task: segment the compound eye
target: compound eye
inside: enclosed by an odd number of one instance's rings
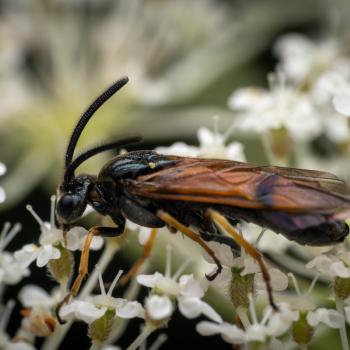
[[[73,221],[77,219],[81,215],[81,211],[85,209],[80,207],[84,206],[79,196],[67,194],[66,194],[59,198],[56,209],[58,217],[62,221],[66,223],[72,222]]]

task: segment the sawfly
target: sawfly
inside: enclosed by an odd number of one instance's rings
[[[59,223],[65,230],[81,217],[88,204],[102,215],[111,217],[116,227],[92,227],[87,236],[81,258],[79,272],[70,293],[64,300],[68,301],[77,294],[83,279],[87,272],[89,245],[94,235],[117,236],[124,233],[126,219],[139,225],[155,229],[167,226],[173,230],[181,232],[201,245],[213,259],[217,266],[217,271],[207,278],[212,280],[222,269],[221,263],[206,241],[215,241],[228,245],[233,249],[240,245],[259,263],[265,279],[271,305],[276,307],[273,302],[269,277],[260,253],[237,233],[234,226],[240,220],[251,222],[279,233],[292,240],[304,245],[318,246],[335,244],[343,241],[350,231],[344,220],[350,216],[350,188],[336,176],[327,172],[272,166],[262,166],[228,160],[195,158],[163,155],[151,150],[134,151],[116,156],[106,163],[97,175],[82,174],[75,175],[76,169],[89,158],[107,150],[123,148],[141,142],[140,137],[131,137],[107,143],[90,149],[73,159],[73,155],[80,136],[86,125],[98,108],[127,83],[129,78],[122,78],[109,87],[89,106],[76,125],[69,142],[65,156],[65,167],[63,179],[57,190],[56,216]],[[229,234],[223,236],[222,230]]]

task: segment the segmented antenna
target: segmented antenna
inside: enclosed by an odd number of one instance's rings
[[[74,176],[74,172],[77,167],[85,161],[95,155],[112,149],[116,149],[128,146],[132,144],[139,143],[142,139],[141,137],[135,136],[131,137],[125,138],[108,143],[92,148],[77,156],[75,160],[71,162],[71,163],[66,170],[64,176],[64,183],[69,183],[70,179]]]
[[[83,130],[90,119],[99,108],[111,97],[118,91],[130,80],[126,77],[120,79],[113,84],[107,89],[99,96],[95,100],[87,109],[82,115],[73,131],[72,135],[69,142],[65,156],[65,165],[66,173],[69,168],[72,162],[74,151],[77,144],[79,138]]]

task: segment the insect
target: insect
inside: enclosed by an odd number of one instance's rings
[[[131,145],[140,142],[140,137],[131,137],[115,141],[90,149],[73,159],[73,155],[79,138],[87,123],[100,106],[128,82],[128,78],[123,78],[114,83],[93,102],[79,120],[72,134],[65,156],[65,173],[57,192],[56,214],[58,222],[66,229],[80,218],[88,203],[100,214],[110,216],[117,227],[94,227],[90,229],[81,258],[79,273],[66,300],[77,294],[87,270],[89,247],[93,235],[112,236],[120,235],[124,232],[126,218],[139,225],[157,229],[166,225],[183,233],[200,244],[211,256],[217,265],[217,272],[207,278],[212,279],[221,271],[221,264],[205,241],[214,240],[237,249],[236,242],[247,250],[260,264],[269,291],[270,303],[274,306],[268,274],[260,253],[236,232],[234,225],[238,220],[252,222],[275,231],[301,244],[312,245],[328,245],[342,242],[350,231],[344,219],[350,216],[350,188],[332,173],[270,166],[261,166],[228,160],[206,159],[162,155],[152,151],[133,151],[113,158],[103,166],[98,175],[75,175],[76,168],[92,156],[105,151]],[[232,238],[220,234],[220,228],[225,230]]]

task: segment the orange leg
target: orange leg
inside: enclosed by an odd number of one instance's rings
[[[127,284],[130,279],[131,278],[136,275],[139,270],[145,262],[150,256],[158,231],[158,229],[152,229],[149,237],[144,247],[143,255],[138,259],[128,272],[128,273],[121,277],[118,284],[123,286],[123,285]]]
[[[207,209],[207,214],[212,220],[216,225],[220,227],[226,232],[235,240],[237,244],[244,248],[247,253],[254,259],[255,259],[259,266],[264,280],[266,285],[269,301],[274,310],[279,310],[273,299],[270,275],[264,262],[261,253],[252,245],[241,236],[232,226],[229,222],[223,215],[216,211],[211,209]]]
[[[161,210],[157,210],[157,216],[167,224],[170,226],[175,228],[191,239],[199,244],[209,255],[213,259],[217,266],[217,272],[216,270],[212,276],[206,276],[208,280],[214,280],[219,273],[221,272],[222,268],[221,262],[219,260],[216,256],[214,252],[205,242],[200,236],[178,221],[174,217],[168,213]]]

